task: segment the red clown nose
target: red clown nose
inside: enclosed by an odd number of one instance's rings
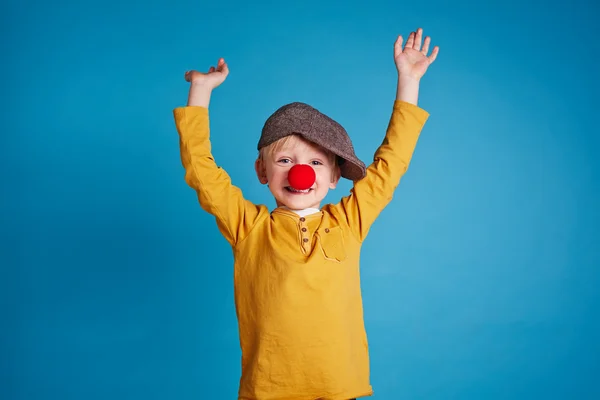
[[[297,190],[304,190],[310,188],[314,184],[316,177],[315,171],[310,165],[302,164],[297,164],[290,169],[288,173],[288,181],[293,188]]]

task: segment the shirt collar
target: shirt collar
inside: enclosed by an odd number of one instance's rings
[[[280,207],[282,208],[291,211],[295,213],[301,217],[305,217],[305,216],[317,213],[321,212],[320,211],[320,210],[316,208],[310,208],[299,210],[293,210],[285,206]]]

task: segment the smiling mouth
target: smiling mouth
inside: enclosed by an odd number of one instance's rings
[[[291,193],[298,194],[306,194],[313,190],[312,188],[307,189],[303,190],[294,189],[294,188],[287,186],[289,187],[285,187],[286,190]]]

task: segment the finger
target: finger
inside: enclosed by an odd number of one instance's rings
[[[405,45],[405,48],[412,48],[414,43],[415,33],[416,32],[412,32],[410,33]]]
[[[209,74],[210,72],[214,72],[215,71],[215,67],[213,66],[211,66],[209,70]]]
[[[419,51],[421,50],[422,40],[422,32],[423,32],[422,28],[418,28],[416,32],[415,39],[413,47],[415,50]]]
[[[216,69],[217,71],[221,72],[225,71],[224,70],[227,66],[227,65],[223,58],[219,59],[217,68]]]
[[[402,48],[403,38],[400,34],[394,44],[394,55],[397,55],[401,53],[402,52]]]
[[[229,71],[227,63],[224,62],[222,65],[221,69],[224,74],[226,75],[230,72]]]
[[[437,46],[435,46],[432,51],[432,53],[428,58],[430,64],[434,62],[437,57],[437,56],[439,52],[439,47]]]
[[[424,41],[423,46],[421,50],[421,53],[426,56],[427,56],[428,50],[429,52],[429,48],[430,42],[431,40],[429,36],[427,36]]]

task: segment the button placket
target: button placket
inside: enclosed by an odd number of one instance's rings
[[[299,220],[299,225],[302,249],[304,253],[309,253],[310,251],[311,246],[310,241],[310,234],[308,229],[306,225],[306,220],[303,216]]]

